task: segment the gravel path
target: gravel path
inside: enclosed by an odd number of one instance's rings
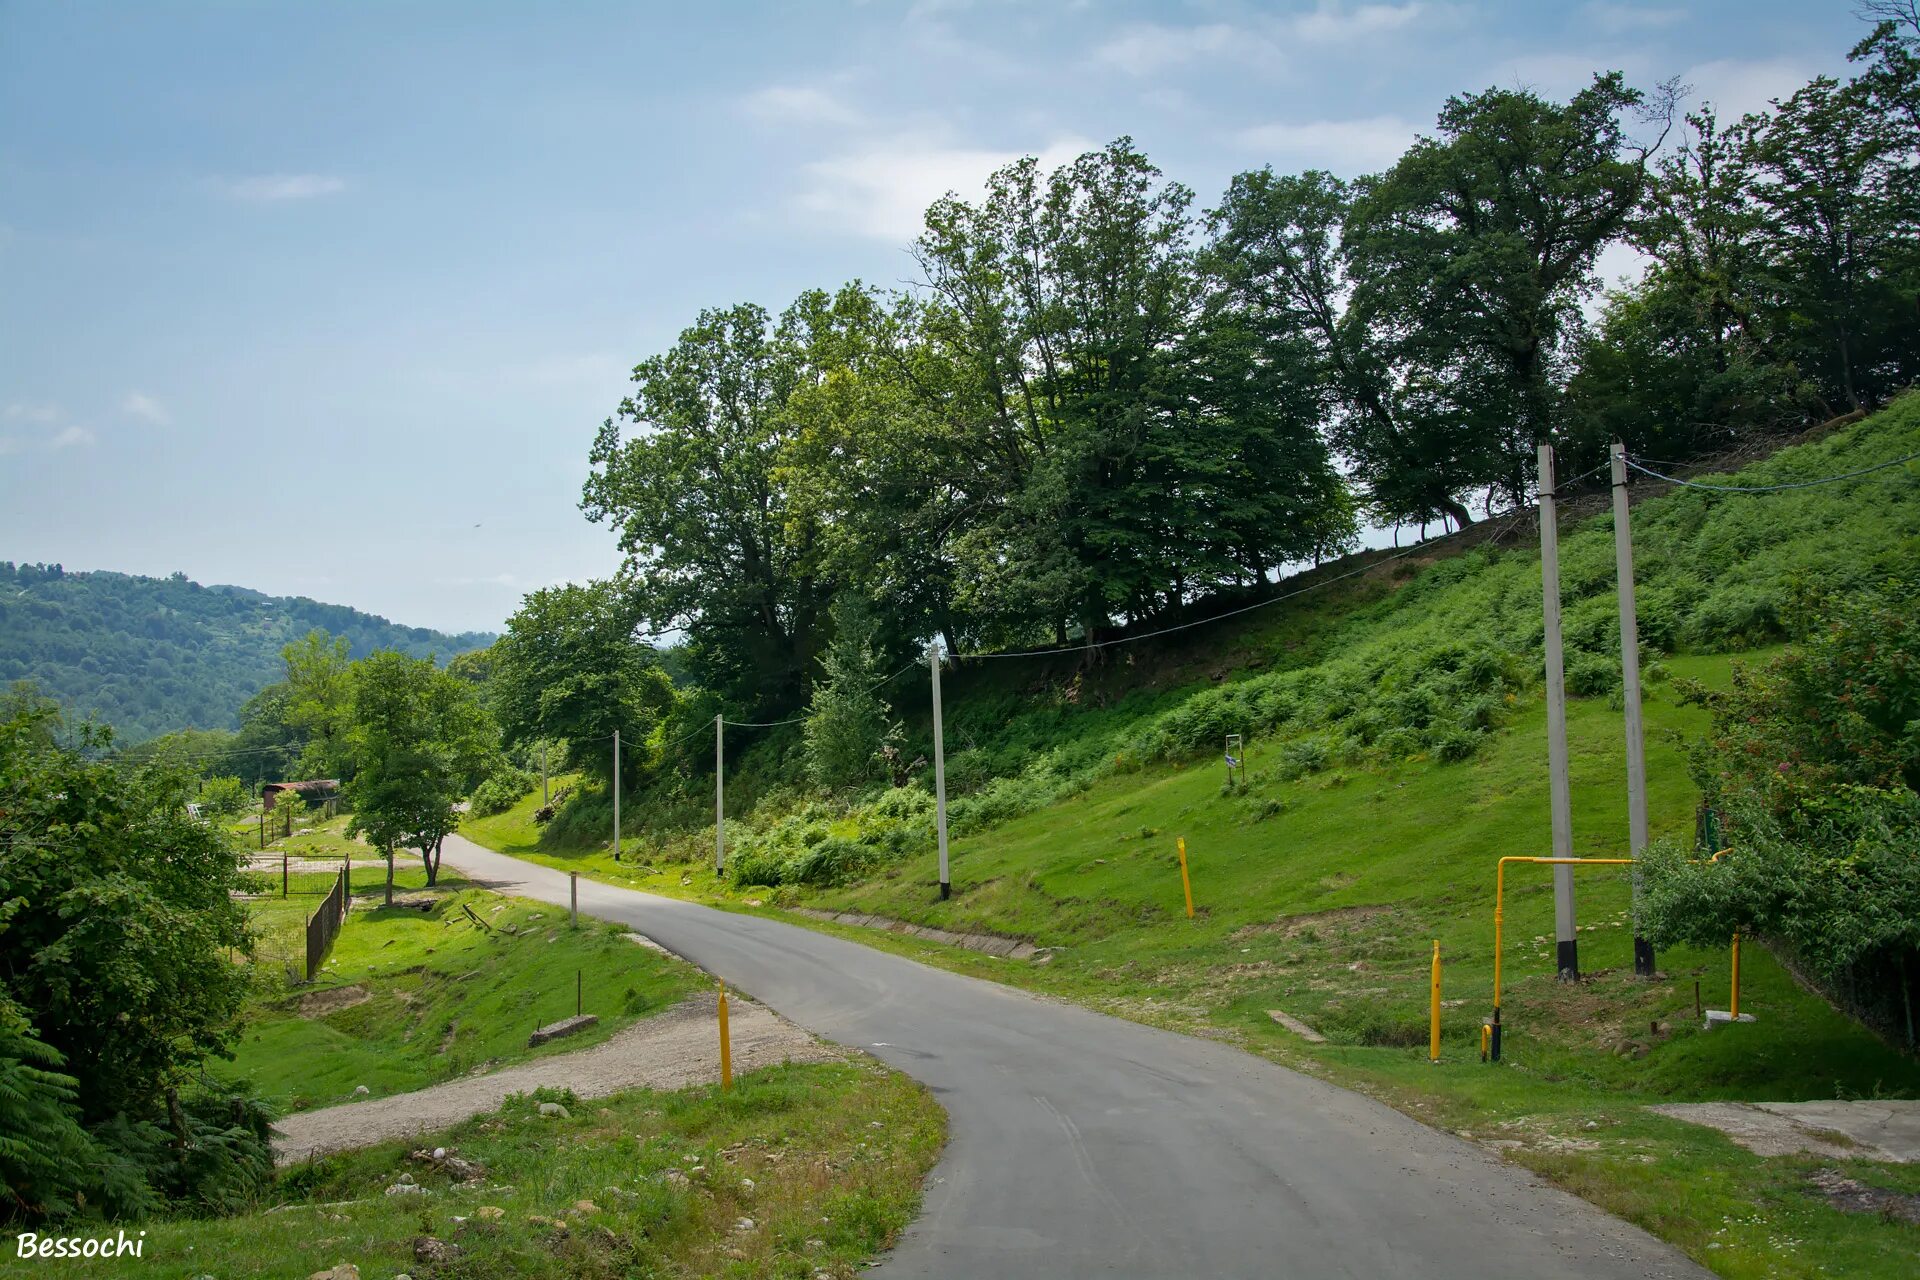
[[[277,1124],[276,1163],[286,1165],[328,1152],[376,1144],[394,1137],[439,1129],[497,1108],[509,1094],[530,1092],[542,1086],[571,1088],[583,1100],[635,1087],[674,1089],[718,1079],[716,996],[707,992],[638,1022],[596,1046],[410,1092],[292,1114]],[[737,1074],[785,1061],[808,1062],[836,1059],[841,1053],[755,1002],[730,994],[729,1017],[733,1069]]]

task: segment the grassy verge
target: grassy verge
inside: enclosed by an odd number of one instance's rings
[[[36,1264],[35,1274],[136,1274],[162,1280],[210,1275],[304,1275],[348,1261],[368,1280],[408,1273],[414,1276],[611,1278],[640,1275],[758,1277],[851,1276],[867,1258],[889,1245],[917,1211],[922,1181],[944,1141],[944,1116],[932,1099],[909,1080],[868,1061],[773,1068],[742,1077],[729,1095],[709,1086],[669,1093],[634,1091],[582,1105],[563,1093],[511,1100],[501,1110],[442,1133],[333,1157],[288,1172],[276,1186],[278,1204],[233,1219],[149,1223],[142,1259]],[[465,1184],[407,1157],[410,1149],[444,1147],[485,1170]],[[537,1101],[550,1096],[572,1110],[566,1119],[539,1115]],[[427,1238],[458,1251],[429,1262],[419,1242]],[[416,1194],[386,1194],[405,1173],[423,1189]]]
[[[1248,790],[1224,794],[1219,766],[1149,767],[1108,779],[1061,803],[953,842],[953,899],[938,901],[932,855],[904,858],[867,881],[833,890],[771,890],[717,882],[704,865],[614,865],[605,851],[521,853],[622,884],[746,909],[749,902],[857,910],[939,927],[1015,934],[1052,948],[1044,964],[1013,962],[879,932],[787,918],[963,972],[1067,998],[1132,1019],[1217,1037],[1380,1098],[1428,1122],[1465,1134],[1680,1246],[1726,1276],[1899,1275],[1920,1247],[1920,1227],[1837,1212],[1809,1185],[1808,1174],[1833,1162],[1754,1156],[1715,1132],[1646,1112],[1649,1102],[1920,1096],[1920,1067],[1799,986],[1761,947],[1743,956],[1742,1006],[1760,1021],[1704,1034],[1694,1016],[1695,982],[1707,1007],[1726,1007],[1729,977],[1726,952],[1665,951],[1657,981],[1631,977],[1630,882],[1620,867],[1582,871],[1578,889],[1584,982],[1572,989],[1553,980],[1551,883],[1544,867],[1510,871],[1505,930],[1505,1063],[1497,1069],[1477,1062],[1477,1028],[1491,1007],[1493,860],[1504,853],[1544,853],[1548,824],[1542,705],[1523,707],[1472,760],[1341,768],[1283,782],[1254,749]],[[1598,698],[1574,700],[1570,714],[1577,855],[1618,856],[1625,837],[1620,713]],[[1680,705],[1668,679],[1648,687],[1650,806],[1655,836],[1690,834],[1694,796],[1680,744],[1700,730],[1702,712]],[[1443,1063],[1427,1063],[1428,962],[1434,939],[1444,956]],[[1920,1170],[1847,1161],[1840,1167],[1867,1184],[1920,1191]],[[1668,659],[1670,675],[1725,682],[1731,660],[1712,656]],[[1198,914],[1185,919],[1174,839],[1187,838]],[[1267,1017],[1277,1007],[1321,1030],[1329,1043],[1309,1046]]]
[[[259,899],[249,905],[260,934],[261,985],[234,1060],[219,1068],[226,1075],[250,1079],[263,1094],[285,1108],[297,1110],[346,1099],[363,1085],[373,1096],[408,1091],[467,1072],[591,1046],[634,1020],[672,1004],[694,990],[695,979],[688,967],[625,940],[619,927],[584,918],[574,931],[562,909],[476,890],[447,875],[432,893],[422,893],[424,872],[407,868],[395,878],[410,905],[382,906],[383,880],[363,886],[316,984],[296,988],[284,979],[285,965],[304,957],[304,921],[320,900],[317,896]],[[585,1009],[600,1016],[597,1028],[532,1050],[524,1043],[533,1027],[574,1013],[576,973],[584,977]],[[491,930],[474,925],[463,908],[470,908]]]

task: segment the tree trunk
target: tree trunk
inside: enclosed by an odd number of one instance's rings
[[[386,872],[384,905],[390,907],[394,904],[394,852],[389,848],[386,853]]]
[[[426,865],[426,881],[429,888],[435,887],[437,883],[437,875],[440,864],[441,853],[444,836],[440,836],[433,842],[430,853],[423,851],[423,859]]]
[[[1439,504],[1442,510],[1455,521],[1457,529],[1463,530],[1469,527],[1474,523],[1466,507],[1449,496],[1441,498]]]

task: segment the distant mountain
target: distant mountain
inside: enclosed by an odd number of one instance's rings
[[[178,573],[163,579],[108,572],[66,572],[59,566],[0,563],[0,688],[26,678],[79,715],[91,714],[114,727],[119,741],[130,743],[180,728],[231,728],[247,698],[282,676],[281,648],[316,628],[347,639],[355,658],[383,648],[446,660],[459,653],[489,645],[496,637],[489,633],[450,634],[396,624],[358,610],[299,597],[277,597],[234,586],[203,586]]]

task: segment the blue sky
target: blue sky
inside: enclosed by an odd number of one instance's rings
[[[906,247],[924,204],[950,187],[971,195],[994,166],[1029,151],[1054,161],[1125,133],[1209,205],[1233,172],[1264,165],[1361,173],[1386,165],[1451,93],[1503,84],[1563,96],[1606,67],[1643,86],[1676,75],[1731,111],[1757,107],[1821,72],[1838,73],[1863,29],[1846,0],[1647,3],[1206,3],[522,4],[0,3],[0,558],[193,577],[351,604],[415,625],[497,628],[530,588],[614,570],[614,536],[576,511],[588,444],[638,360],[664,347],[701,307],[751,300],[776,309],[805,287],[910,277]]]

